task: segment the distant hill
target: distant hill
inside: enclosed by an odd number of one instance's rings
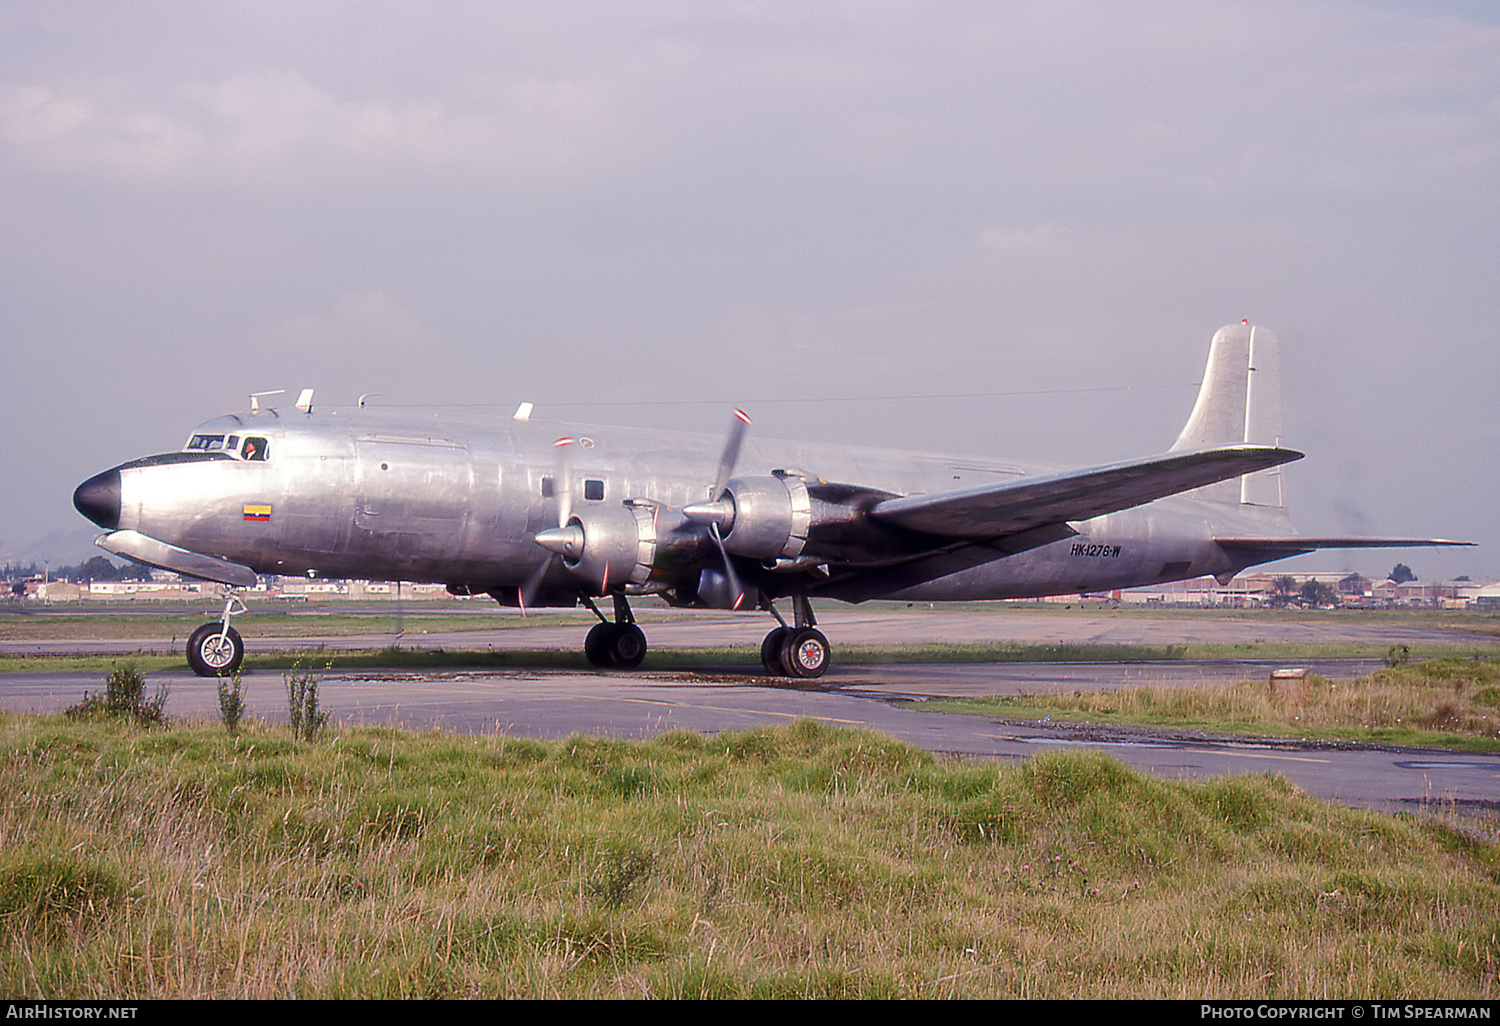
[[[102,552],[93,543],[95,538],[102,533],[97,527],[81,525],[73,529],[53,531],[29,543],[17,544],[7,540],[0,540],[0,563],[25,564],[34,562],[40,565],[46,562],[53,566],[77,565]]]

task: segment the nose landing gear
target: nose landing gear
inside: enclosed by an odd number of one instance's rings
[[[187,657],[190,667],[199,677],[231,677],[240,667],[244,654],[244,644],[239,634],[230,624],[231,617],[247,611],[244,602],[232,591],[226,590],[224,610],[219,621],[206,623],[193,632],[187,643]]]

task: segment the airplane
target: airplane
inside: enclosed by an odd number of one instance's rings
[[[1223,584],[1251,566],[1321,549],[1473,544],[1436,539],[1309,537],[1296,534],[1285,507],[1280,467],[1304,455],[1281,444],[1280,345],[1268,329],[1243,322],[1215,332],[1198,398],[1175,444],[1159,455],[1076,470],[1044,469],[998,459],[747,438],[750,418],[737,409],[724,439],[659,430],[535,422],[525,402],[511,419],[454,418],[359,407],[322,411],[307,388],[286,415],[259,402],[277,393],[254,393],[249,413],[218,417],[195,427],[181,450],[132,460],[87,479],[74,492],[74,507],[106,532],[95,544],[130,560],[225,586],[224,612],[191,635],[187,660],[199,676],[231,676],[243,662],[244,642],[229,620],[246,609],[240,596],[264,574],[442,583],[455,595],[489,595],[505,606],[586,608],[598,618],[582,647],[593,666],[634,668],[648,649],[628,599],[653,594],[676,606],[764,611],[777,621],[760,648],[769,675],[816,678],[830,665],[831,645],[817,627],[812,600],[970,601],[1103,591],[1213,575]],[[785,599],[792,608],[790,625],[775,604]],[[608,597],[613,619],[597,607]]]

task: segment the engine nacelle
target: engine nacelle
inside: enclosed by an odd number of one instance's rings
[[[573,513],[561,534],[566,535],[566,543],[560,549],[565,567],[588,586],[592,594],[604,594],[626,585],[643,585],[649,578],[656,558],[657,536],[655,518],[650,507],[631,505],[590,507]]]
[[[726,501],[732,504],[732,518],[722,536],[726,550],[738,555],[763,560],[790,559],[800,555],[807,541],[812,522],[812,503],[805,483],[798,476],[774,476],[731,479],[726,486]]]

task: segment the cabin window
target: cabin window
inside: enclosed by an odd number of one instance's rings
[[[554,483],[551,477],[543,476],[540,482],[540,490],[542,498],[551,498],[554,494]]]
[[[584,496],[586,500],[596,501],[603,500],[605,494],[604,481],[595,479],[585,479]]]
[[[268,456],[268,444],[266,439],[257,437],[246,437],[241,450],[241,457],[246,460],[253,461],[265,461]]]

